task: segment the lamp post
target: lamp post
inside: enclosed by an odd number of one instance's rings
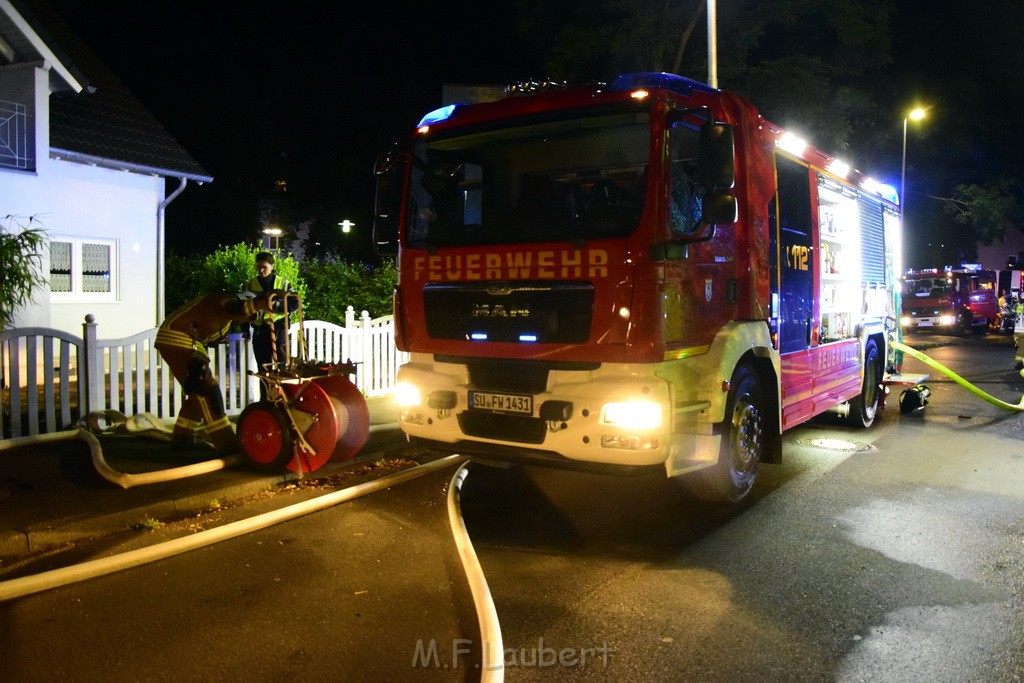
[[[274,247],[275,251],[279,251],[279,240],[283,233],[283,229],[276,227],[268,227],[264,228],[262,232],[269,237],[274,238]],[[269,248],[269,242],[268,245]]]
[[[346,265],[348,262],[348,236],[355,224],[351,221],[347,219],[342,221],[337,224],[341,227],[344,235],[345,249],[345,259]]]
[[[918,107],[907,113],[903,120],[902,160],[901,169],[901,182],[900,191],[901,213],[905,223],[906,209],[905,187],[906,165],[907,135],[908,121],[918,121],[923,119],[926,115],[926,110],[922,108]]]
[[[706,0],[707,45],[708,45],[707,55],[708,59],[708,84],[713,88],[718,88],[717,65],[717,5],[716,0]]]

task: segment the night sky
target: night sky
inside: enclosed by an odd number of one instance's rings
[[[62,14],[215,180],[212,186],[188,189],[168,210],[168,239],[171,250],[186,251],[217,237],[216,218],[207,213],[213,186],[287,178],[290,190],[316,197],[338,221],[347,218],[357,223],[352,244],[365,243],[367,258],[373,201],[372,167],[377,154],[409,131],[423,113],[440,105],[442,83],[501,83],[544,75],[540,64],[527,55],[513,31],[513,2],[454,0],[434,4],[387,1],[365,4],[355,10],[352,3],[293,0],[289,2],[174,2],[50,0]],[[995,0],[984,5],[947,1],[898,0],[892,68],[878,78],[892,79],[892,100],[922,101],[936,108],[927,130],[911,132],[908,192],[946,194],[949,183],[923,168],[943,163],[943,136],[966,134],[964,97],[983,108],[1002,107],[1005,112],[978,111],[978,115],[1017,121],[1024,98],[1024,53],[1015,34],[1023,18],[1019,0]],[[886,160],[855,158],[855,166],[874,173],[864,162],[883,164],[890,173],[898,164],[899,148]],[[1019,137],[1005,148],[1024,149]],[[932,174],[935,188],[919,186]]]
[[[199,2],[156,3],[124,0],[84,3],[79,0],[50,0],[67,20],[215,180],[213,186],[190,187],[168,210],[168,240],[171,250],[187,251],[217,229],[191,230],[185,223],[209,221],[209,217],[197,214],[214,185],[253,181],[265,183],[286,178],[290,191],[326,198],[338,221],[348,218],[356,223],[352,247],[360,237],[368,247],[373,204],[373,164],[378,153],[409,132],[423,113],[439,106],[442,83],[502,83],[531,72],[501,21],[511,21],[511,10],[503,12],[500,3],[445,2],[443,12],[420,3],[394,2],[368,3],[354,14],[350,3],[297,1]]]

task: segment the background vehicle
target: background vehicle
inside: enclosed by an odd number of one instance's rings
[[[998,311],[996,285],[997,272],[969,267],[954,270],[948,267],[942,270],[936,269],[914,270],[908,271],[904,279],[901,323],[905,329],[934,329],[964,333],[971,331],[983,333],[997,320]]]
[[[769,123],[742,97],[670,74],[630,74],[604,85],[540,92],[471,106],[450,105],[425,116],[408,144],[398,146],[379,160],[375,241],[382,253],[398,252],[399,282],[395,295],[396,343],[412,357],[400,370],[400,424],[410,440],[490,458],[620,471],[657,466],[707,499],[736,500],[748,492],[762,463],[781,459],[780,432],[832,409],[860,426],[870,426],[881,403],[885,369],[895,364],[888,343],[898,331],[899,213],[895,192]]]

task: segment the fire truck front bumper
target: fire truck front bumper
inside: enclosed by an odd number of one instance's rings
[[[957,316],[947,312],[942,314],[916,316],[906,315],[902,316],[901,321],[902,326],[906,329],[948,329],[954,327],[957,323]]]
[[[465,450],[490,454],[499,459],[530,460],[529,454],[536,454],[538,460],[550,459],[629,466],[664,465],[670,453],[679,448],[677,435],[673,449],[671,400],[668,383],[654,375],[651,366],[626,364],[604,364],[595,369],[547,369],[543,390],[533,392],[490,386],[483,388],[470,382],[470,370],[465,364],[436,362],[429,355],[414,355],[412,362],[400,368],[395,396],[399,406],[399,424],[408,437],[450,446],[454,450],[466,445]],[[501,457],[515,453],[520,457]]]

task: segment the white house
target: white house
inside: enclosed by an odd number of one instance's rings
[[[49,286],[27,310],[19,311],[16,326],[52,327],[80,335],[85,314],[95,314],[105,338],[130,335],[158,324],[163,318],[165,208],[188,186],[213,181],[144,107],[44,3],[33,0],[0,0],[0,228],[11,231],[30,225],[46,230],[50,249],[42,255]]]

